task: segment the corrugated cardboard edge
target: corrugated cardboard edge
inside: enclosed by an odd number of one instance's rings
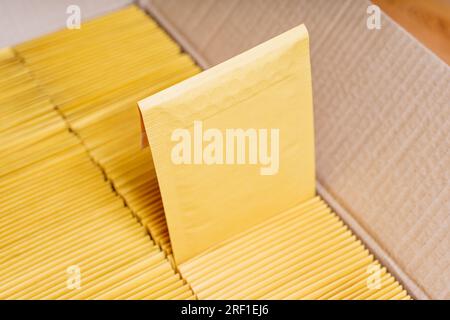
[[[145,1],[139,0],[138,2],[141,7],[159,24],[164,28],[167,32],[181,47],[185,52],[187,52],[202,69],[207,69],[212,66],[212,63],[202,56],[202,55],[192,43],[172,24],[158,8],[158,7],[149,1]]]
[[[389,0],[372,0],[372,2],[379,6],[405,29],[412,34],[435,53],[448,64],[450,64],[450,35],[445,31],[450,29],[450,1],[446,0],[430,0],[426,1],[420,0],[400,0],[395,1]]]

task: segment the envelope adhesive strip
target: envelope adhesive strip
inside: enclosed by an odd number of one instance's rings
[[[215,71],[181,84],[186,104],[171,89],[160,95],[161,111],[169,110],[180,119],[174,126],[192,119],[192,106],[186,102],[200,92],[216,99],[213,107],[235,105],[240,95],[246,96],[252,112],[246,114],[241,107],[225,108],[221,116],[201,118],[207,126],[222,128],[230,125],[245,126],[253,118],[256,126],[281,127],[281,138],[287,131],[287,146],[280,137],[280,148],[290,148],[292,156],[302,152],[303,162],[282,153],[279,170],[280,177],[264,176],[274,184],[266,183],[258,175],[259,193],[245,193],[245,185],[237,189],[240,203],[231,205],[234,210],[222,226],[228,230],[220,232],[220,220],[214,220],[217,237],[204,232],[204,244],[197,238],[192,252],[176,244],[180,239],[177,232],[186,232],[189,241],[189,229],[173,229],[172,224],[182,212],[165,211],[176,250],[181,248],[177,269],[173,265],[172,250],[158,184],[159,179],[165,204],[176,199],[166,197],[167,181],[158,174],[165,164],[160,162],[162,144],[155,154],[156,172],[151,154],[140,146],[140,117],[135,102],[200,72],[199,68],[152,20],[132,6],[82,24],[81,30],[64,30],[0,51],[0,143],[0,299],[182,299],[205,298],[385,298],[408,299],[408,295],[388,272],[378,264],[363,246],[321,200],[314,196],[314,171],[311,90],[307,33],[302,26],[257,51],[240,58],[217,69],[225,74],[238,62],[239,68],[231,76],[211,78]],[[380,268],[381,290],[370,290],[366,284],[368,267]],[[151,133],[157,123],[143,110],[142,114],[153,152],[156,140],[165,136]],[[257,66],[268,65],[280,72],[269,73],[262,81]],[[198,114],[211,112],[207,99],[199,99]],[[79,273],[79,288],[68,288],[73,274]],[[247,222],[234,227],[233,222],[245,213],[250,214]],[[230,85],[227,89],[211,91],[221,79]],[[272,110],[283,92],[287,103]],[[241,113],[239,123],[222,120]],[[304,109],[294,109],[292,102],[299,99]],[[231,194],[217,194],[228,202],[234,199]],[[253,94],[267,102],[263,104],[250,98]],[[185,173],[197,178],[198,174],[194,169]],[[245,171],[230,171],[230,178]],[[160,126],[170,125],[163,116]],[[201,213],[208,216],[204,201]],[[257,174],[260,168],[254,166],[250,169]],[[232,188],[232,184],[224,184],[224,190]],[[257,105],[261,107],[262,116],[258,116]],[[258,204],[261,196],[269,198]],[[232,181],[223,175],[224,183]],[[303,70],[298,77],[294,70]],[[193,183],[208,183],[207,179]]]

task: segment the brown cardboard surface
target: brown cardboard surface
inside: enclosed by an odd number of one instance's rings
[[[16,0],[12,1],[0,1],[0,48],[17,44],[47,33],[53,32],[66,26],[66,19],[70,16],[66,12],[67,7],[71,5],[78,5],[80,8],[82,20],[90,19],[95,17],[120,8],[132,3],[132,0],[98,0],[94,1],[84,0],[48,0],[44,1],[38,0]]]
[[[399,278],[416,298],[450,299],[450,187],[449,183],[450,83],[450,69],[445,63],[385,15],[381,17],[381,30],[369,30],[366,25],[368,1],[340,0],[336,1],[278,0],[233,1],[197,0],[142,0],[141,3],[203,67],[210,67],[287,30],[301,23],[305,23],[310,33],[315,113],[317,171],[319,191],[333,206],[374,252]]]

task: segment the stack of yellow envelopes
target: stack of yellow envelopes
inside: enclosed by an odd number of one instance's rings
[[[127,203],[135,206],[142,220],[150,223],[152,214],[160,214],[161,206],[155,204],[159,199],[151,199],[150,187],[158,185],[151,179],[153,170],[144,164],[150,157],[139,149],[139,121],[134,100],[178,79],[183,73],[175,73],[176,64],[192,66],[190,60],[180,57],[179,49],[160,31],[147,37],[147,32],[157,27],[134,7],[86,24],[86,33],[78,33],[67,30],[36,40],[13,49],[5,49],[0,52],[1,117],[0,214],[0,298],[11,299],[116,299],[189,299],[194,297],[191,290],[173,269],[165,254],[149,237],[145,229],[115,192],[99,166],[91,160],[90,151],[114,179],[116,189],[131,197]],[[93,43],[107,47],[121,46],[123,50],[112,50],[120,55],[120,60],[109,59],[108,66],[100,66],[106,56],[81,48],[92,48]],[[157,51],[133,50],[140,46],[153,48],[154,41],[161,41]],[[112,124],[122,122],[124,130],[117,131],[122,141],[111,130]],[[137,34],[126,28],[124,24],[142,23]],[[157,61],[158,55],[175,63],[164,68]],[[130,76],[119,72],[115,78],[109,71],[118,69],[130,71]],[[74,65],[75,59],[69,54],[76,48],[75,56],[84,61]],[[141,63],[134,70],[127,62]],[[79,131],[73,133],[71,120]],[[152,79],[155,84],[153,89],[148,89]],[[83,98],[92,97],[83,105]],[[112,33],[105,39],[105,31]],[[64,60],[75,69],[63,64]],[[92,68],[85,72],[89,64]],[[127,39],[119,38],[125,34]]]
[[[139,115],[136,106],[137,101],[198,72],[198,68],[189,57],[181,53],[180,48],[146,14],[132,5],[125,9],[83,24],[80,30],[64,30],[15,47],[17,51],[40,85],[58,107],[70,127],[79,137],[94,159],[102,168],[126,203],[149,230],[153,238],[167,253],[171,252],[170,244],[158,187],[150,153],[141,149]]]
[[[314,196],[313,153],[302,154],[303,164],[297,167],[296,149],[297,139],[285,140],[291,153],[283,161],[279,177],[290,178],[274,190],[268,177],[257,178],[261,193],[267,192],[280,202],[258,204],[258,197],[251,197],[253,189],[242,184],[242,191],[236,191],[231,178],[242,174],[237,171],[209,172],[223,177],[222,181],[232,181],[227,187],[246,196],[246,200],[217,210],[229,211],[234,206],[237,210],[228,214],[229,220],[223,220],[223,215],[216,216],[211,228],[196,228],[195,221],[181,219],[187,228],[176,228],[176,215],[189,214],[191,194],[185,194],[189,201],[166,199],[165,204],[185,205],[183,213],[173,205],[167,213],[174,237],[171,243],[152,156],[147,149],[141,150],[140,116],[135,102],[200,72],[199,68],[159,26],[140,10],[132,6],[82,24],[81,30],[64,30],[0,51],[0,154],[0,299],[187,299],[200,298],[249,299],[410,299],[402,287],[373,257],[320,198]],[[252,60],[272,66],[264,79],[257,78],[261,70],[256,68],[247,74],[250,82],[232,80],[226,90],[213,90],[220,108],[231,106],[240,91],[259,100],[254,102],[255,111],[262,101],[267,104],[266,117],[250,111],[243,117],[228,116],[244,124],[250,119],[263,125],[275,118],[281,123],[301,124],[298,134],[305,137],[298,149],[311,151],[312,111],[290,114],[289,103],[296,100],[298,92],[286,95],[286,113],[276,117],[270,105],[279,102],[269,89],[272,81],[283,94],[282,82],[287,79],[300,81],[303,99],[309,103],[310,80],[282,73],[295,71],[300,63],[301,75],[309,73],[309,64],[295,59],[309,50],[304,40],[300,46],[286,53],[296,60],[281,72],[277,72],[277,63],[287,57],[269,47],[260,51],[258,59],[238,59],[243,71]],[[233,223],[248,209],[275,209],[280,204],[286,206],[276,214],[254,210],[254,217],[245,223]],[[217,83],[206,76],[193,87],[204,94]],[[211,189],[211,202],[199,202],[200,214],[214,214],[214,193]],[[169,176],[186,175],[188,171],[166,170],[158,182],[167,188]],[[177,246],[179,274],[172,260],[174,242]],[[205,108],[205,121],[222,125],[207,113],[215,110]],[[309,171],[307,188],[295,183]],[[277,44],[291,49],[289,39],[280,37]],[[200,104],[188,107],[209,106],[203,99]],[[286,160],[295,171],[286,171]],[[176,180],[183,190],[185,180]],[[269,96],[258,96],[264,91]],[[225,195],[232,199],[235,193]]]
[[[181,265],[180,270],[200,299],[410,299],[407,293],[386,270],[379,264],[362,244],[320,198],[316,197],[264,222],[195,258]]]
[[[312,93],[309,51],[309,37],[305,26],[300,25],[239,55],[139,102],[146,133],[153,156],[164,205],[175,260],[182,275],[201,299],[410,299],[405,290],[374,258],[362,244],[320,198],[315,196],[314,141]]]

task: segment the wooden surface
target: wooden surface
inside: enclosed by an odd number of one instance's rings
[[[450,0],[373,0],[372,2],[380,6],[380,8],[426,46],[436,53],[443,60],[450,65]]]

